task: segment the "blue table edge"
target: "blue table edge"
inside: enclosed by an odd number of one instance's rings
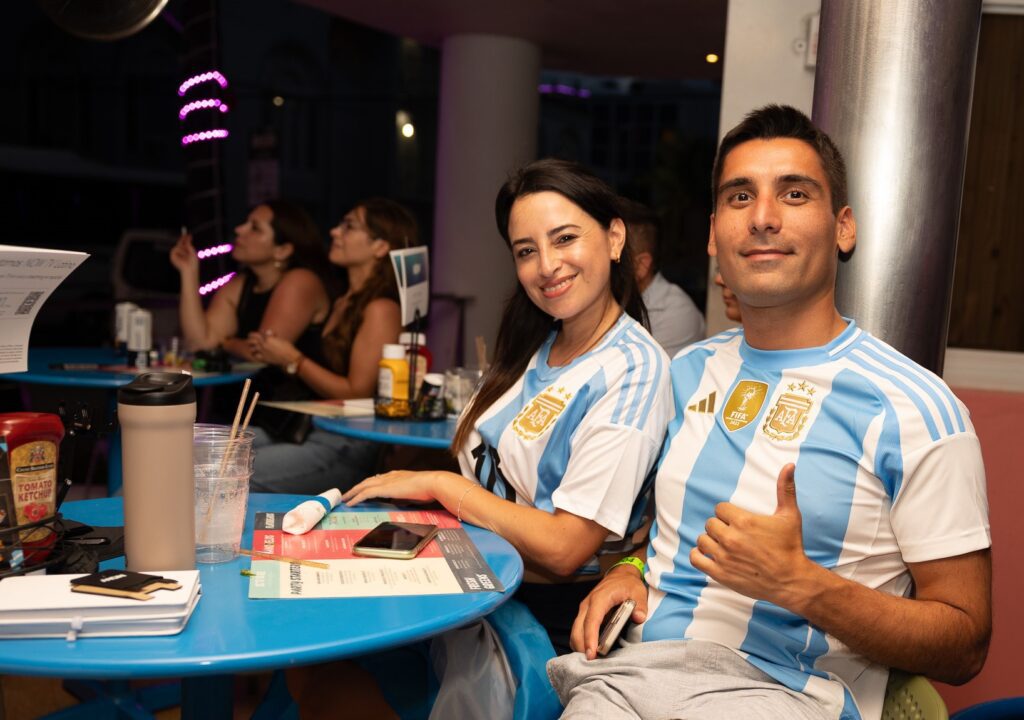
[[[441,438],[411,434],[395,435],[380,429],[358,427],[358,422],[370,422],[379,427],[384,426],[399,428],[405,426],[411,429],[439,426],[448,427],[452,420],[448,419],[435,421],[381,421],[371,416],[364,416],[349,418],[331,418],[316,416],[313,419],[313,425],[322,430],[354,438],[381,443],[389,443],[417,447],[440,449],[449,449],[452,441],[449,437]]]
[[[273,670],[338,660],[415,643],[443,632],[475,622],[488,614],[512,597],[523,580],[523,563],[517,552],[511,574],[501,578],[506,587],[505,592],[486,592],[474,615],[463,622],[452,622],[450,613],[436,615],[416,626],[405,626],[401,641],[382,640],[378,637],[360,642],[355,642],[340,653],[336,646],[325,640],[323,644],[298,651],[283,662],[279,652],[249,653],[240,657],[226,657],[211,661],[186,662],[169,672],[164,658],[149,659],[141,655],[136,656],[127,670],[120,663],[113,667],[107,660],[83,659],[82,663],[53,666],[52,662],[47,662],[44,643],[65,642],[57,638],[0,638],[0,649],[4,643],[40,643],[39,651],[13,662],[0,658],[0,674],[60,677],[78,679],[130,679],[205,676]],[[79,638],[76,643],[100,641],[126,642],[126,654],[138,650],[127,645],[142,642],[172,639],[177,635],[163,636],[134,636],[119,638]],[[295,598],[250,600],[261,603],[343,602],[349,598]],[[103,498],[65,503],[65,516],[73,519],[75,506],[81,503],[107,502],[120,503],[121,498]],[[215,566],[198,566],[222,568],[235,575],[250,559],[240,556],[233,561]],[[477,542],[476,536],[490,531],[465,523],[466,532]],[[268,497],[291,498],[294,504],[309,497],[296,495],[264,496]],[[380,511],[381,507],[358,507],[352,511]],[[247,527],[254,517],[252,512],[247,520]]]

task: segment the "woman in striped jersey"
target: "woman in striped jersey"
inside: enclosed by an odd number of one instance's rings
[[[391,472],[365,480],[343,496],[350,506],[375,497],[439,502],[460,519],[489,529],[509,540],[523,557],[528,572],[518,595],[548,631],[557,650],[568,652],[568,635],[579,604],[607,568],[645,538],[648,476],[656,460],[668,422],[671,404],[667,356],[644,327],[646,317],[614,191],[578,164],[549,159],[531,163],[513,174],[499,191],[495,204],[498,229],[511,251],[519,284],[506,306],[498,333],[495,356],[474,398],[461,417],[452,447],[462,472]]]

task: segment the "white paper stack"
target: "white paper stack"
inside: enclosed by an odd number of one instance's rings
[[[0,638],[64,637],[70,641],[83,637],[151,635],[171,635],[179,633],[186,625],[200,598],[199,571],[166,571],[158,574],[181,584],[178,590],[155,590],[150,600],[144,601],[120,597],[71,591],[70,580],[83,575],[50,575],[9,577],[0,582]]]

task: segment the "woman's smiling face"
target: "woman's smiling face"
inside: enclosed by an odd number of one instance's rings
[[[607,230],[582,209],[564,196],[555,192],[540,192],[522,196],[513,204],[509,219],[508,233],[519,281],[534,304],[542,311],[565,324],[588,319],[597,324],[612,293],[610,284],[611,262],[621,254],[626,236],[622,220],[613,219]]]

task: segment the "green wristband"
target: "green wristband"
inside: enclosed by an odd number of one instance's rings
[[[646,567],[644,560],[638,557],[633,556],[629,556],[623,558],[614,564],[609,568],[609,572],[616,567],[623,565],[629,565],[634,567],[640,572],[641,578],[646,583],[645,573]]]

